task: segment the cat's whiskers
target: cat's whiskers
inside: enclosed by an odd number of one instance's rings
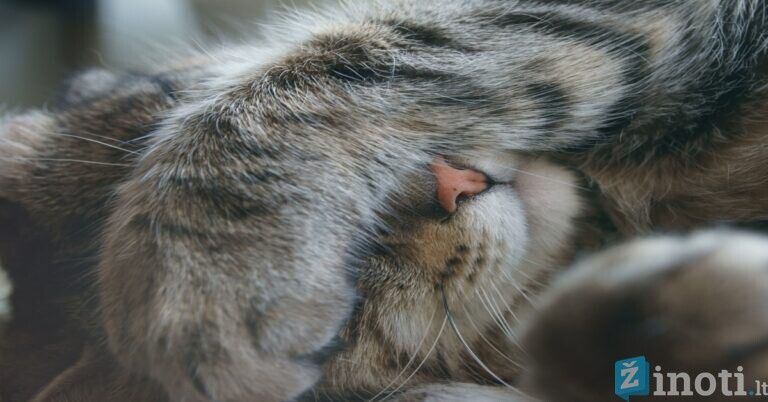
[[[154,132],[150,132],[150,133],[124,141],[117,141],[121,144],[133,144],[136,142],[144,140],[151,137],[155,135],[155,133]]]
[[[89,131],[83,130],[82,131],[83,134],[87,134],[89,137],[93,137],[100,138],[104,140],[113,142],[118,144],[124,142],[120,140],[109,136],[97,134]],[[72,135],[69,133],[64,133],[60,131],[58,132],[52,132],[52,134],[57,135]]]
[[[472,358],[479,366],[501,384],[511,389],[514,389],[487,366],[477,355],[470,346],[461,333],[448,304],[447,298],[444,287],[442,285],[440,289],[442,296],[443,304],[449,324],[461,343]]]
[[[517,283],[513,282],[510,284],[515,287],[518,292],[529,304],[535,308],[537,306],[537,302],[531,298],[525,290],[520,287]]]
[[[512,391],[519,394],[521,397],[533,400],[531,397],[503,380],[484,363],[471,348],[461,333],[448,304],[447,298],[444,287],[440,286],[444,307],[448,321],[452,329],[472,359],[497,382]]]
[[[30,163],[39,162],[51,162],[74,163],[78,163],[108,166],[129,167],[133,165],[128,164],[93,161],[76,159],[58,158],[38,158],[16,157],[0,157],[0,160],[12,161],[17,162],[26,162]]]
[[[140,153],[138,152],[132,151],[121,147],[104,142],[91,138],[70,134],[58,132],[57,133],[53,133],[54,135],[71,138],[78,139],[88,142],[94,143],[109,148],[121,151],[127,153],[136,155]]]
[[[422,346],[427,337],[429,333],[436,314],[439,309],[437,306],[433,311],[427,324],[426,329],[417,346],[413,354],[409,360],[406,364],[396,376],[381,390],[375,395],[369,399],[369,402],[374,400],[381,395],[387,391],[391,386],[395,384],[398,380],[408,369],[418,356]],[[443,322],[443,327],[445,324]]]
[[[549,285],[541,280],[542,279],[532,277],[529,273],[527,273],[523,270],[519,270],[518,273],[524,277],[529,281],[535,285],[544,287]],[[547,273],[557,271],[551,266],[535,262],[524,257],[522,259],[527,262],[540,268],[538,272]]]
[[[518,368],[522,368],[521,364],[520,364],[511,358],[503,352],[497,348],[497,346],[487,339],[483,332],[475,323],[465,305],[463,305],[463,309],[466,315],[467,319],[483,341],[494,351],[501,356],[506,360]]]
[[[532,260],[524,256],[521,256],[520,258],[527,263],[529,263],[538,267],[548,269],[552,269],[548,267],[550,266],[549,265],[539,262]]]
[[[522,319],[518,317],[515,313],[513,308],[508,304],[498,288],[495,284],[491,283],[491,285],[494,290],[499,296],[506,307],[505,313],[507,313],[516,321],[518,325],[523,324]],[[514,330],[510,330],[509,337],[509,341],[518,347],[519,352],[523,354],[524,356],[528,354],[527,350],[519,339]],[[521,367],[521,369],[525,370],[525,367]]]
[[[505,302],[506,307],[506,311],[504,312],[509,313],[509,314],[515,321],[519,325],[522,321],[515,313],[513,308]],[[501,294],[501,293],[496,285],[492,283],[491,285],[495,292],[504,300]]]
[[[447,313],[446,314],[436,337],[430,348],[427,352],[422,360],[408,377],[403,380],[399,385],[379,401],[382,402],[390,398],[396,394],[400,389],[405,386],[408,381],[420,371],[421,367],[425,364],[429,357],[437,346],[439,340],[444,332],[447,323],[449,318]],[[369,402],[375,400],[374,396]]]
[[[516,315],[512,306],[507,301],[498,288],[495,283],[490,283],[491,288],[498,297],[503,305],[503,310],[496,301],[496,297],[484,291],[486,298],[493,301],[493,303],[496,307],[497,313],[502,324],[506,334],[509,336],[511,341],[520,348],[523,347],[518,342],[513,329],[507,317],[512,317],[518,325],[521,323],[521,319]]]
[[[589,189],[583,186],[555,179],[542,175],[526,171],[522,169],[509,167],[505,167],[505,168],[515,172],[548,181],[554,183],[566,186],[580,190],[585,191],[589,191]]]
[[[484,288],[479,288],[475,290],[477,296],[494,321],[499,327],[510,339],[514,339],[511,328],[506,321],[500,311],[497,304],[491,300]]]

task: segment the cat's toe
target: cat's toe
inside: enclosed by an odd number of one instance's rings
[[[530,383],[554,400],[614,400],[614,365],[616,361],[643,355],[650,364],[650,374],[659,373],[666,379],[668,373],[688,373],[693,388],[698,373],[743,373],[746,377],[745,393],[756,379],[768,380],[768,238],[742,233],[711,231],[684,237],[661,237],[633,242],[602,253],[580,264],[552,289],[528,329],[524,344],[531,357]],[[680,379],[680,390],[686,387],[685,379]],[[733,379],[729,392],[733,392],[737,381]],[[718,377],[716,386],[724,386]],[[719,389],[715,395],[727,395]],[[655,386],[651,380],[651,394]]]

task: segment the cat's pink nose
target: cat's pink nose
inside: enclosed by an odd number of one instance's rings
[[[488,177],[484,174],[478,171],[470,169],[459,169],[448,165],[443,158],[437,158],[430,167],[435,176],[437,184],[437,198],[439,203],[447,212],[452,213],[456,211],[457,207],[457,200],[463,196],[470,196],[478,194],[485,190],[490,186]]]

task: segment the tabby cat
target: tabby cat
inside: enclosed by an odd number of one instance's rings
[[[4,330],[0,360],[0,401],[287,401],[292,400],[441,401],[613,401],[613,363],[639,354],[670,371],[712,372],[741,366],[748,379],[768,379],[768,238],[711,226],[724,224],[761,230],[768,216],[768,5],[762,0],[395,0],[359,3],[291,18],[251,46],[225,46],[145,74],[90,71],[74,79],[47,108],[9,116],[0,123],[0,254],[14,284],[13,320]]]

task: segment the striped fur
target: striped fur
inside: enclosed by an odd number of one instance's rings
[[[93,391],[103,399],[128,398],[114,390],[159,383],[173,401],[224,401],[377,398],[399,393],[405,401],[471,393],[490,399],[526,400],[523,393],[493,386],[530,384],[532,392],[549,377],[540,370],[523,380],[520,373],[548,359],[547,342],[560,342],[558,336],[523,336],[534,355],[520,351],[518,320],[533,315],[527,333],[546,334],[553,322],[571,322],[548,304],[538,321],[525,300],[547,289],[551,275],[571,263],[573,255],[609,241],[660,230],[686,231],[720,221],[758,227],[768,220],[768,199],[764,112],[767,100],[768,7],[763,0],[548,0],[397,1],[356,4],[297,18],[268,34],[267,44],[224,48],[145,76],[94,71],[72,82],[52,108],[7,118],[0,128],[0,191],[10,246],[1,251],[16,285],[14,305],[19,310],[39,293],[38,277],[79,286],[52,287],[35,314],[17,313],[12,331],[27,331],[39,311],[59,318],[74,309],[76,319],[66,319],[66,337],[85,344],[86,355],[77,363],[63,356],[61,365],[97,365],[119,386]],[[439,154],[514,184],[469,201],[449,219],[436,213],[427,166]],[[606,391],[590,389],[586,380],[548,395],[555,400],[600,400]],[[72,381],[53,381],[37,400],[65,400]],[[23,400],[52,379],[49,373],[37,382],[0,399]],[[23,247],[47,251],[25,258],[11,252]],[[15,383],[6,362],[0,383]]]

